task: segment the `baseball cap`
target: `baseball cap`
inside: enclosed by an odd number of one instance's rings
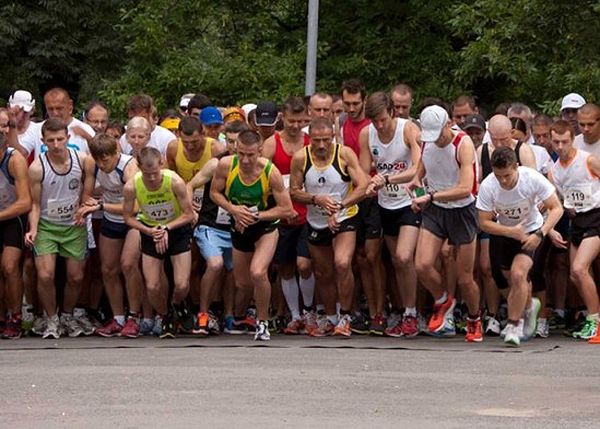
[[[183,108],[187,108],[189,103],[190,99],[194,97],[195,94],[189,93],[188,94],[184,94],[181,98],[179,102],[179,107]]]
[[[482,115],[478,114],[475,114],[467,116],[462,127],[463,131],[469,128],[477,128],[481,130],[481,131],[485,131],[486,129],[486,124],[484,119]]]
[[[274,102],[267,101],[259,102],[256,108],[256,125],[261,126],[273,126],[276,124],[278,115],[278,109]]]
[[[563,97],[561,105],[561,111],[565,109],[578,109],[585,105],[586,103],[585,99],[580,95],[576,93],[570,93]]]
[[[439,137],[443,129],[449,121],[448,113],[442,107],[435,105],[425,108],[420,115],[420,122],[422,130],[421,139],[424,142],[435,142]]]
[[[22,107],[25,112],[29,112],[32,111],[35,105],[35,101],[32,96],[30,92],[23,90],[17,90],[14,94],[9,97],[9,104],[11,107],[18,106]]]
[[[245,121],[246,114],[245,113],[241,108],[237,107],[228,107],[230,108],[226,108],[223,112],[223,120],[226,124],[228,122],[239,121]]]
[[[168,117],[163,120],[160,124],[162,127],[172,131],[177,130],[179,126],[180,120],[179,118]]]
[[[218,108],[214,106],[208,106],[203,108],[200,114],[199,118],[203,125],[216,125],[214,124],[223,125],[223,118]]]

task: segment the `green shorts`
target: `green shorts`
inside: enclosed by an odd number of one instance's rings
[[[57,225],[44,220],[40,219],[38,226],[38,231],[34,247],[34,256],[41,256],[51,254],[58,254],[63,257],[79,260],[84,260],[86,255],[87,237],[87,232],[85,227]]]

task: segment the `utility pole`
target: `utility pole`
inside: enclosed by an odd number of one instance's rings
[[[307,43],[306,67],[305,90],[305,95],[310,95],[314,94],[316,86],[317,53],[318,26],[319,10],[319,0],[309,0],[308,11]]]

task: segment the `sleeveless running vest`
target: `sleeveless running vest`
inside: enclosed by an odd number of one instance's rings
[[[574,159],[566,166],[559,160],[555,162],[552,168],[552,175],[554,183],[564,199],[564,207],[568,209],[573,209],[578,213],[583,213],[600,207],[600,179],[591,173],[588,167],[588,159],[591,154],[578,149]]]
[[[214,203],[210,197],[210,191],[212,180],[210,180],[203,186],[203,194],[201,207],[199,214],[198,224],[210,226],[210,227],[226,231],[230,231],[231,217],[229,213],[221,207]],[[229,155],[228,153],[224,153],[217,156],[219,160],[225,156]]]
[[[234,155],[232,159],[229,173],[226,182],[225,195],[229,201],[236,205],[244,205],[250,208],[254,207],[259,211],[263,211],[274,205],[270,200],[271,194],[269,184],[269,180],[273,165],[271,161],[268,161],[259,175],[252,183],[244,183],[239,173],[239,163],[237,155]]]
[[[203,152],[200,158],[196,161],[189,161],[185,156],[183,142],[178,138],[177,149],[175,160],[175,166],[176,172],[187,184],[204,166],[212,157],[212,144],[214,139],[207,137],[205,139],[205,144]],[[203,193],[199,193],[200,197]]]
[[[279,169],[282,175],[285,188],[289,190],[290,178],[290,170],[293,154],[289,155],[284,148],[280,133],[276,132],[274,135],[275,143],[275,153],[272,160],[273,164]],[[306,215],[307,209],[305,205],[292,201],[293,207],[298,214],[298,216],[294,224],[299,225],[306,223]],[[310,145],[310,139],[308,135],[304,134],[303,146],[307,146]]]
[[[430,190],[435,191],[442,191],[453,187],[457,185],[459,180],[460,166],[458,159],[458,151],[463,140],[467,135],[463,132],[458,132],[453,138],[451,143],[442,148],[433,143],[423,143],[422,160],[425,166],[427,185]],[[434,200],[433,204],[443,208],[459,208],[467,206],[475,200],[474,196],[477,190],[477,170],[476,155],[474,152],[474,159],[472,167],[474,172],[474,178],[471,193],[468,197],[453,201],[440,201]]]
[[[408,169],[412,166],[411,150],[405,143],[404,138],[404,127],[407,121],[398,117],[394,135],[390,142],[386,144],[382,143],[374,126],[370,123],[368,130],[369,135],[368,138],[369,149],[375,165],[376,173],[383,175],[391,175],[402,172]],[[404,185],[400,184],[388,184],[378,191],[378,203],[382,208],[393,210],[402,208],[411,205],[411,199],[404,189]]]
[[[17,200],[14,178],[10,175],[8,167],[10,159],[14,151],[14,148],[7,148],[3,157],[0,163],[0,169],[2,174],[0,174],[0,210],[5,210]]]
[[[316,167],[312,158],[310,147],[305,147],[305,160],[304,173],[305,181],[304,185],[307,193],[315,195],[327,195],[339,202],[349,194],[353,190],[351,178],[347,172],[342,170],[341,166],[340,157],[341,145],[335,143],[331,159],[325,167]],[[307,213],[307,222],[315,229],[323,229],[328,228],[327,219],[327,215],[317,205],[309,205]],[[355,216],[358,212],[358,207],[356,204],[338,212],[338,223]]]
[[[109,173],[105,173],[105,172],[96,167],[96,178],[103,190],[103,194],[102,198],[105,203],[116,204],[123,204],[123,188],[125,183],[124,174],[124,170],[134,157],[121,153],[115,169]],[[124,223],[123,215],[114,214],[104,210],[103,213],[104,218],[112,222],[119,223]]]
[[[73,217],[79,207],[82,188],[83,170],[76,152],[72,149],[67,149],[69,154],[70,162],[69,170],[63,174],[57,173],[50,162],[48,156],[48,152],[42,153],[40,157],[42,168],[41,196],[40,209],[41,209],[40,218],[55,224],[70,226],[75,224]]]
[[[142,173],[140,172],[136,173],[134,180],[136,195],[140,208],[138,215],[138,219],[146,225],[152,227],[165,224],[175,219],[181,215],[182,211],[178,201],[172,190],[172,180],[174,172],[163,168],[162,173],[162,182],[159,188],[153,191],[147,189],[143,182]]]

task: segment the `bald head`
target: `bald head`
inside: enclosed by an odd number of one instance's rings
[[[578,110],[578,113],[580,113],[583,115],[592,115],[596,117],[600,117],[600,107],[597,105],[592,103],[588,103],[584,105]]]
[[[512,141],[512,125],[509,118],[503,115],[494,115],[490,120],[488,126],[488,130],[490,137],[492,141],[492,145],[497,148],[510,145]]]

